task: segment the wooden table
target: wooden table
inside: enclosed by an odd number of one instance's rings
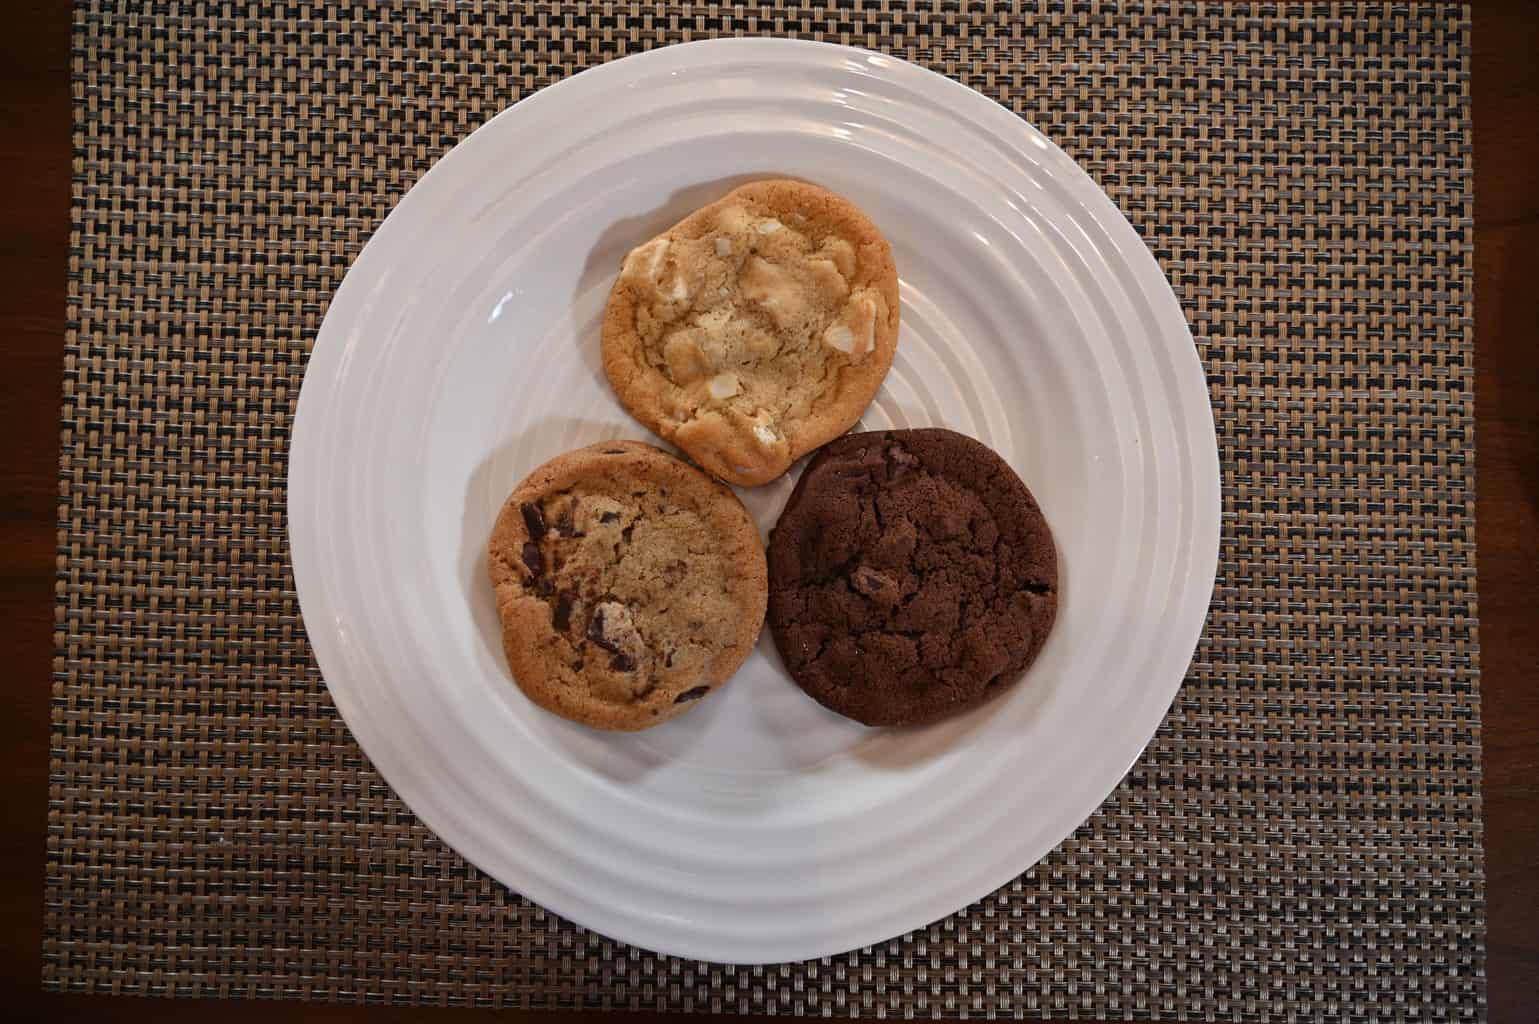
[[[12,4],[10,28],[0,41],[0,162],[7,180],[0,311],[6,371],[0,379],[0,642],[13,709],[0,726],[6,821],[0,833],[0,868],[4,874],[0,945],[5,1005],[15,1019],[201,1020],[211,1014],[226,1020],[304,1020],[481,1019],[492,1011],[389,1009],[290,1003],[283,1004],[47,995],[40,990],[60,398],[68,257],[71,170],[70,5],[60,0]],[[1490,1020],[1497,1023],[1539,1021],[1539,436],[1539,5],[1529,0],[1478,0],[1474,5],[1473,70],[1475,149],[1477,504]],[[573,1014],[522,1013],[570,1022]]]

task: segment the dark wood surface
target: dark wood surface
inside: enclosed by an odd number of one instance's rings
[[[1472,92],[1475,141],[1475,275],[1477,539],[1488,936],[1489,1019],[1498,1024],[1539,1021],[1539,3],[1517,0],[1474,4]]]
[[[4,987],[0,1003],[9,1019],[205,1020],[354,1020],[483,1019],[489,1012],[47,995],[40,988],[58,446],[71,175],[68,2],[8,3],[10,16],[0,47],[0,163],[6,183],[0,261],[0,360],[0,652],[10,709],[0,720],[0,766],[5,817],[0,832],[0,956]],[[1499,1024],[1539,1021],[1539,4],[1528,0],[1483,0],[1474,4],[1473,69],[1476,187],[1477,503],[1490,1020]],[[568,1021],[590,1014],[524,1013],[507,1015]],[[635,1022],[659,1015],[625,1013],[604,1018]]]

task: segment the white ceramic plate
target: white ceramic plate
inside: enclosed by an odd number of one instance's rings
[[[900,60],[847,48],[789,41],[733,40],[670,47],[591,70],[524,100],[474,133],[427,173],[379,228],[334,296],[303,383],[291,454],[289,513],[295,573],[307,631],[336,704],[371,760],[423,821],[476,866],[548,908],[611,937],[657,951],[723,962],[765,962],[817,957],[884,940],[957,911],[1026,870],[1092,813],[1142,751],[1177,692],[1204,620],[1216,566],[1220,490],[1214,430],[1203,371],[1172,290],[1138,236],[1086,174],[1031,126],[971,90]],[[788,679],[766,635],[734,681],[688,716],[638,735],[600,735],[537,710],[512,683],[503,657],[482,548],[500,503],[527,471],[556,454],[603,438],[649,438],[617,405],[600,371],[599,315],[624,252],[742,180],[771,175],[804,177],[852,197],[891,239],[902,280],[902,332],[893,371],[858,429],[942,425],[981,438],[1011,462],[1039,499],[1060,545],[1063,590],[1057,626],[1029,675],[1000,701],[920,731],[871,731],[823,711]],[[742,495],[766,534],[794,482],[790,477]]]

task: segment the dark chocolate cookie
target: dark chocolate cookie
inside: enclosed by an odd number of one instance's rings
[[[1005,461],[982,443],[946,429],[917,429],[844,435],[822,448],[807,466],[770,537],[768,620],[782,658],[799,685],[822,705],[868,725],[894,726],[925,723],[981,704],[1012,686],[1035,658],[1053,625],[1057,603],[1057,561],[1051,532],[1031,493]]]

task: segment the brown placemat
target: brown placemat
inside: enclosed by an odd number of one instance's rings
[[[44,981],[54,990],[566,1007],[623,1007],[861,1016],[1053,1016],[1273,1020],[1470,1020],[1484,1015],[1472,460],[1471,197],[1467,12],[1454,5],[1043,3],[663,4],[115,3],[78,4],[74,32],[75,193],[64,404]],[[789,34],[863,45],[923,63],[1006,103],[1068,149],[1118,202],[1170,273],[1208,367],[1224,465],[1224,540],[1210,624],[1184,687],[1150,749],[1095,816],[1021,879],[956,916],[886,944],[817,962],[740,969],[659,957],[602,939],[542,911],[469,867],[419,824],[369,766],[330,703],[299,620],[285,538],[285,447],[301,375],[329,296],[370,232],[433,161],[500,108],[588,65],[669,42],[742,32]]]

